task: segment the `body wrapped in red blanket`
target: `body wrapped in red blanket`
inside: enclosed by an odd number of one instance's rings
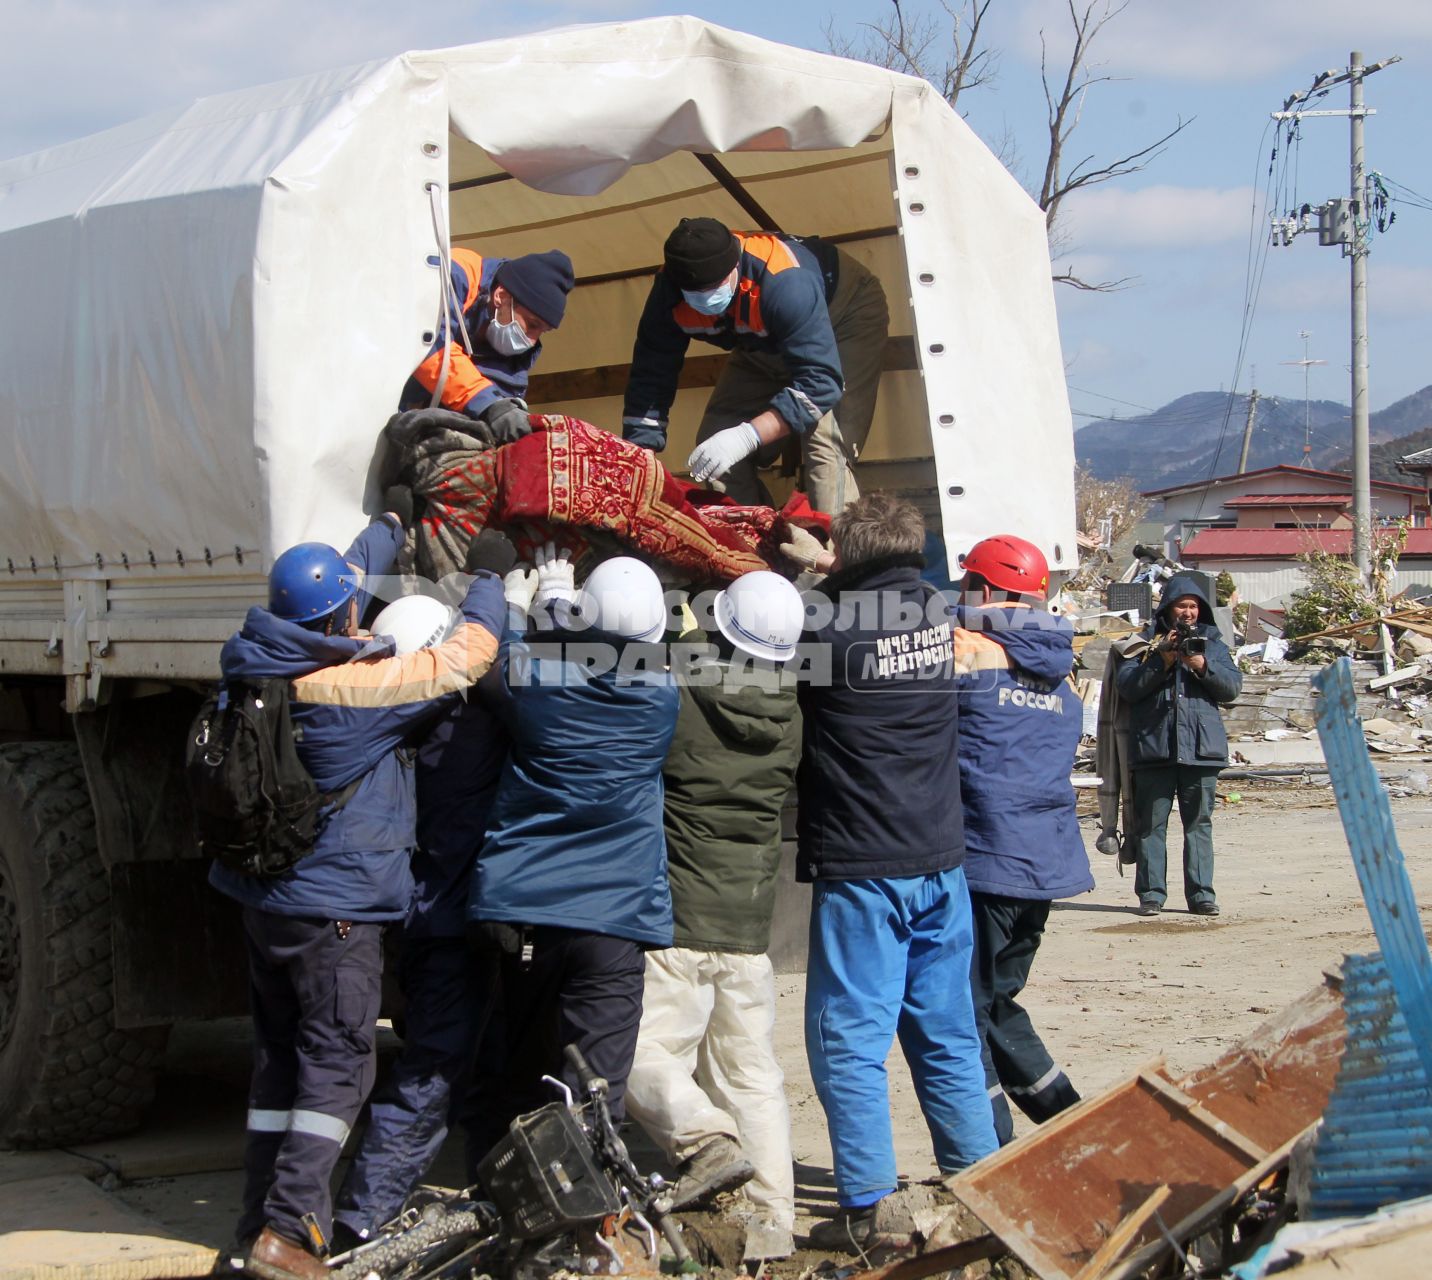
[[[592,537],[613,539],[693,581],[730,580],[747,572],[772,567],[789,569],[778,549],[789,523],[828,530],[828,517],[812,510],[800,492],[782,510],[738,505],[728,498],[672,476],[650,452],[589,423],[566,416],[532,416],[533,434],[496,450],[454,449],[417,458],[405,477],[428,503],[421,526],[418,566],[438,575],[460,565],[466,542],[490,522],[516,532],[535,526],[526,537],[517,536],[519,548],[540,536],[554,538],[579,552]]]

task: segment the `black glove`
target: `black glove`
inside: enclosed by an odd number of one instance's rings
[[[520,440],[531,433],[531,425],[528,411],[525,405],[514,399],[496,399],[478,414],[480,420],[489,427],[493,444],[499,446]]]
[[[411,489],[404,485],[393,485],[384,490],[382,502],[382,510],[397,515],[404,530],[412,527],[414,512],[414,497]]]
[[[487,528],[479,532],[469,545],[464,564],[464,572],[471,574],[483,570],[492,572],[503,578],[515,565],[517,558],[516,550],[509,538],[498,530]]]

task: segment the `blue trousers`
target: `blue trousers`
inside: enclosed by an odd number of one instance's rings
[[[1133,771],[1134,809],[1138,824],[1135,890],[1141,902],[1153,901],[1162,906],[1168,895],[1166,879],[1167,850],[1166,833],[1173,807],[1176,801],[1183,830],[1183,877],[1184,897],[1188,907],[1217,900],[1213,886],[1214,856],[1211,821],[1216,802],[1216,785],[1220,767],[1174,765],[1139,768]]]
[[[476,960],[463,938],[405,938],[400,955],[398,975],[405,1002],[403,1051],[370,1102],[368,1127],[338,1195],[335,1219],[364,1236],[394,1218],[436,1157],[446,1137],[491,1006],[492,984],[479,981]]]
[[[812,907],[805,1015],[806,1049],[813,1080],[826,1115],[832,1147],[838,1200],[843,1208],[869,1205],[895,1189],[897,1182],[885,1062],[897,1033],[942,1172],[959,1170],[996,1150],[997,1145],[969,984],[973,942],[970,900],[962,868],[919,877],[818,881]]]
[[[246,906],[243,917],[248,953],[254,1037],[254,1064],[249,1094],[242,1215],[235,1235],[241,1240],[255,1237],[266,1224],[295,1242],[308,1241],[303,1216],[311,1213],[325,1235],[331,1234],[330,1178],[375,1076],[375,1025],[379,1010],[381,977],[381,924],[352,922],[343,937],[332,920],[287,917]]]

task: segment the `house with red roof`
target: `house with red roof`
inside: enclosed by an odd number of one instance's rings
[[[1307,581],[1298,557],[1312,550],[1349,556],[1353,523],[1351,478],[1347,475],[1285,464],[1144,493],[1144,497],[1161,504],[1165,555],[1213,575],[1231,573],[1243,601],[1274,606]],[[1432,583],[1432,545],[1427,486],[1373,480],[1371,489],[1374,526],[1387,527],[1404,520],[1411,525],[1394,579],[1394,590]]]

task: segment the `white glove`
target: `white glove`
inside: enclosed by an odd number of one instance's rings
[[[536,570],[524,567],[517,567],[510,571],[503,580],[505,598],[508,604],[524,615],[530,611],[538,585],[539,578]]]
[[[733,466],[756,451],[760,445],[760,437],[751,422],[742,422],[718,432],[696,446],[687,462],[694,482],[701,483],[724,476]]]
[[[802,527],[791,524],[789,528],[789,540],[779,544],[779,549],[785,556],[802,569],[819,574],[827,573],[833,562],[833,554],[812,534]]]
[[[534,602],[539,607],[556,601],[573,602],[576,597],[574,570],[568,549],[556,547],[555,542],[550,541],[535,551],[537,585]]]

